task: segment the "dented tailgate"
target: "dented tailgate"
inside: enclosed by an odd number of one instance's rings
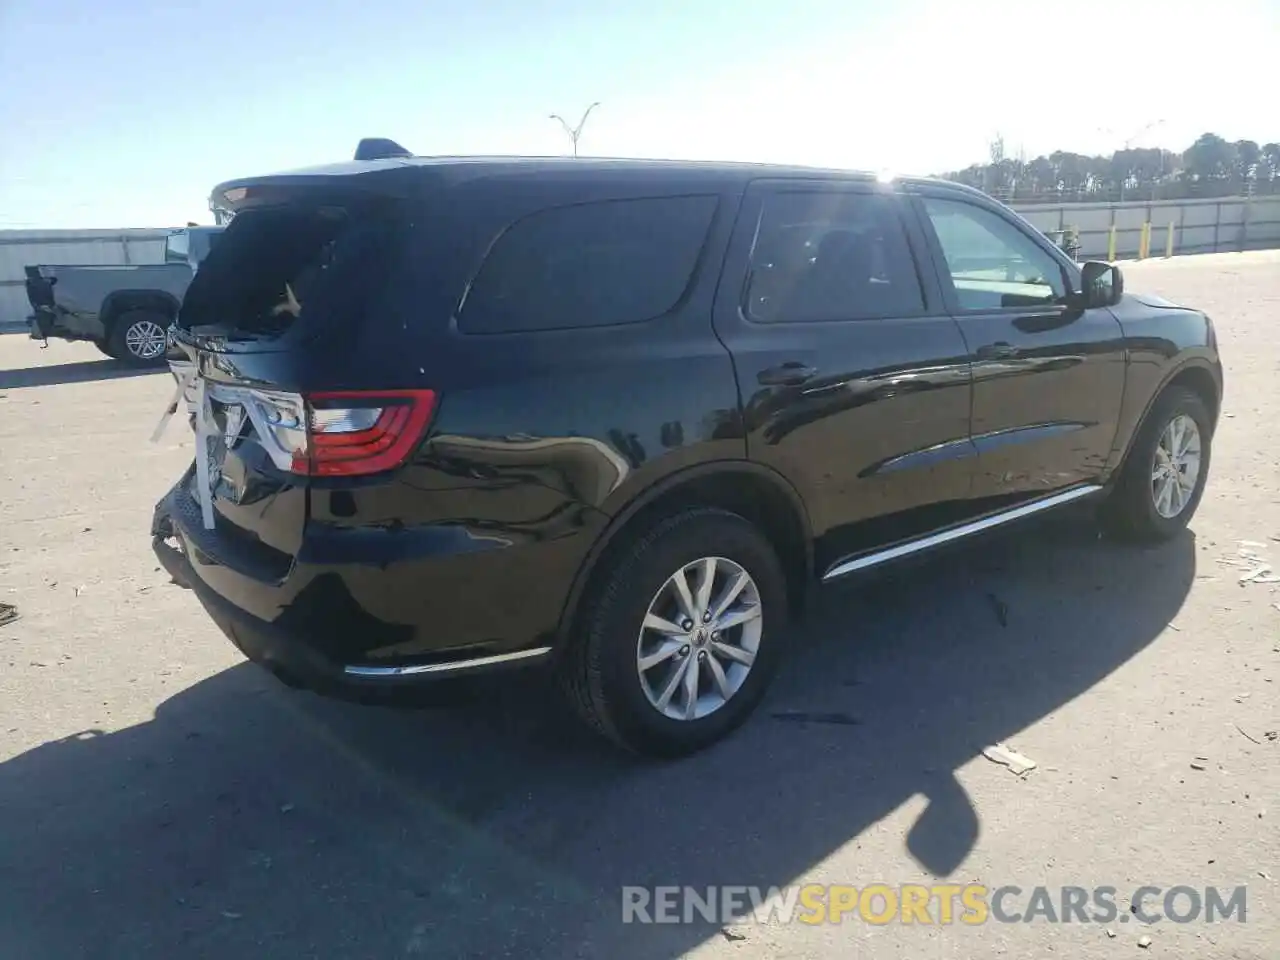
[[[197,456],[183,485],[186,527],[217,531],[220,551],[234,555],[218,558],[233,566],[249,566],[258,573],[274,569],[283,577],[302,542],[307,513],[306,478],[290,473],[288,468],[295,451],[304,444],[301,409],[288,394],[260,388],[224,374],[211,363],[209,354],[179,342],[194,360],[169,362],[177,382],[174,396],[156,432],[157,439],[173,415],[181,411],[196,436]]]

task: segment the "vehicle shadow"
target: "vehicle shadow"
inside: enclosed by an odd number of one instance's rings
[[[360,707],[289,691],[249,664],[229,669],[163,702],[152,721],[107,735],[89,732],[34,749],[0,765],[0,862],[6,866],[0,909],[0,952],[26,958],[123,957],[677,957],[719,932],[706,924],[637,927],[620,923],[622,885],[787,884],[919,793],[929,805],[901,842],[920,866],[940,877],[956,872],[977,841],[983,819],[953,773],[989,744],[1006,739],[1083,693],[1153,641],[1178,611],[1195,577],[1195,541],[1190,532],[1158,548],[1132,548],[1098,541],[1091,525],[1069,515],[826,597],[795,639],[797,652],[757,716],[739,734],[702,755],[663,765],[621,757],[578,730],[537,677],[509,677],[445,691],[434,707],[412,710]]]
[[[0,369],[0,389],[11,389],[75,383],[168,373],[168,366],[163,364],[152,367],[134,367],[117,360],[105,358],[99,360],[12,369]]]

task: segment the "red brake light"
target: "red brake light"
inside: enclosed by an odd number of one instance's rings
[[[424,434],[434,411],[436,396],[432,390],[318,392],[305,395],[307,450],[294,454],[293,472],[314,476],[354,476],[378,473],[401,466]]]

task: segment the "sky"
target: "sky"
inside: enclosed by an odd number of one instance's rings
[[[1234,139],[1280,140],[1280,112],[1274,108],[1276,50],[1280,48],[1280,0],[1075,0],[683,0],[361,0],[0,0],[0,228],[153,227],[212,222],[207,196],[223,180],[349,159],[361,136],[389,136],[418,154],[564,154],[570,142],[551,112],[576,121],[589,103],[600,101],[580,137],[583,155],[765,161],[928,174],[985,161],[991,139],[1000,134],[1010,155],[1051,151],[1108,152],[1125,144],[1183,149],[1206,130]]]

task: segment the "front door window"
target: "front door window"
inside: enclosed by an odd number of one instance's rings
[[[959,308],[963,311],[980,311],[1004,308],[1033,308],[1062,302],[1067,291],[1061,265],[1030,237],[998,214],[966,202],[927,197],[924,206],[936,234],[954,286]]]

